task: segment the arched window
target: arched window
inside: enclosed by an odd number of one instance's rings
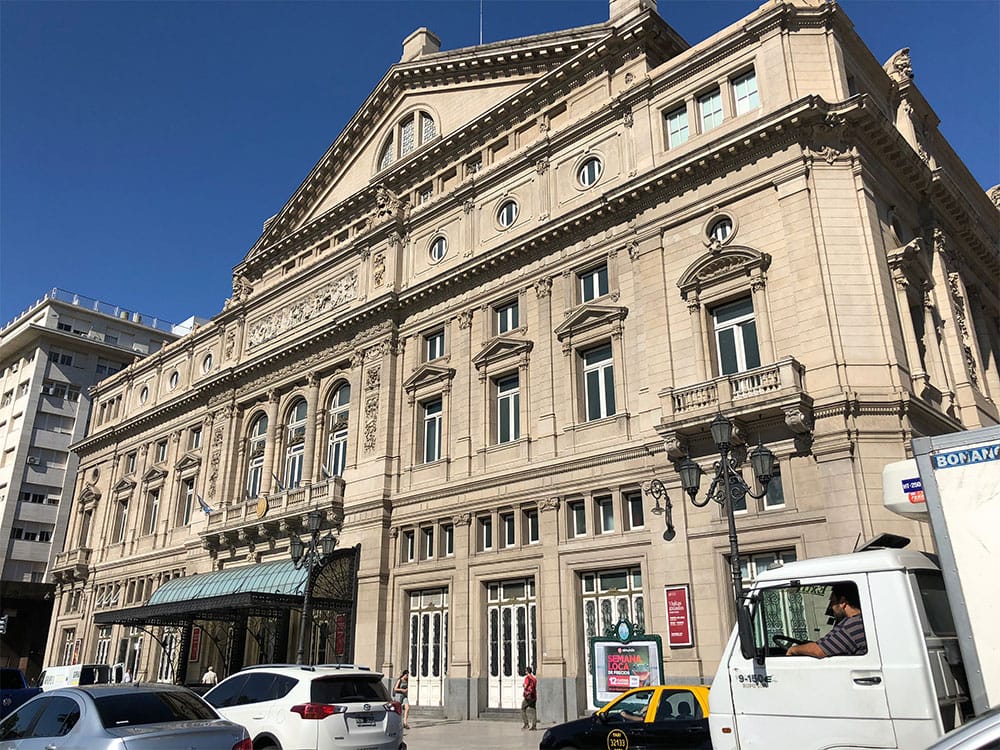
[[[378,170],[385,169],[398,159],[406,156],[429,142],[437,136],[437,126],[432,116],[427,111],[419,111],[409,113],[394,125],[379,153]]]
[[[329,409],[330,418],[329,425],[328,452],[327,456],[326,469],[331,476],[342,476],[346,465],[349,418],[350,386],[345,383],[335,391]]]
[[[298,399],[291,411],[287,425],[287,431],[285,475],[285,488],[289,489],[299,486],[302,478],[307,411],[307,405],[304,399]]]
[[[251,499],[255,498],[259,495],[261,487],[268,422],[267,416],[262,414],[255,419],[250,428],[248,443],[248,464],[246,488],[246,496]]]

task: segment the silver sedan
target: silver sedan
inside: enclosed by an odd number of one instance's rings
[[[132,685],[100,685],[59,689],[43,693],[27,702],[0,723],[0,750],[177,750],[252,750],[252,743],[247,732],[242,726],[220,718],[216,711],[198,696],[185,688],[164,684],[136,684]]]

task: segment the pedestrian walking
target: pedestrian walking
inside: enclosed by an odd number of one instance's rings
[[[402,705],[403,713],[403,728],[409,729],[408,719],[410,708],[410,704],[408,696],[409,669],[402,672],[397,679],[393,688],[393,698]]]
[[[524,671],[525,675],[523,685],[523,697],[521,710],[522,722],[522,729],[536,730],[537,720],[537,712],[536,708],[537,698],[537,680],[531,667],[526,667]]]
[[[214,666],[209,666],[204,674],[202,678],[202,684],[215,686],[218,681],[217,674],[214,670]]]

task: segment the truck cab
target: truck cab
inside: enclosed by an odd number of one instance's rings
[[[896,548],[868,548],[851,554],[794,562],[760,575],[741,614],[742,627],[735,630],[724,653],[710,693],[710,726],[715,750],[764,747],[827,748],[924,748],[971,714],[956,631],[937,559],[929,554]],[[854,586],[861,608],[867,647],[864,653],[823,658],[785,655],[786,648],[793,642],[816,641],[831,630],[833,621],[828,608],[833,584]],[[907,540],[891,537],[896,546]]]

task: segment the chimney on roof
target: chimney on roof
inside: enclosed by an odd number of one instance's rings
[[[408,62],[417,59],[426,55],[434,54],[440,51],[441,42],[439,38],[425,27],[420,27],[403,40],[403,52],[400,62]]]
[[[656,12],[657,0],[610,0],[610,10],[609,19],[613,23],[648,10]]]

